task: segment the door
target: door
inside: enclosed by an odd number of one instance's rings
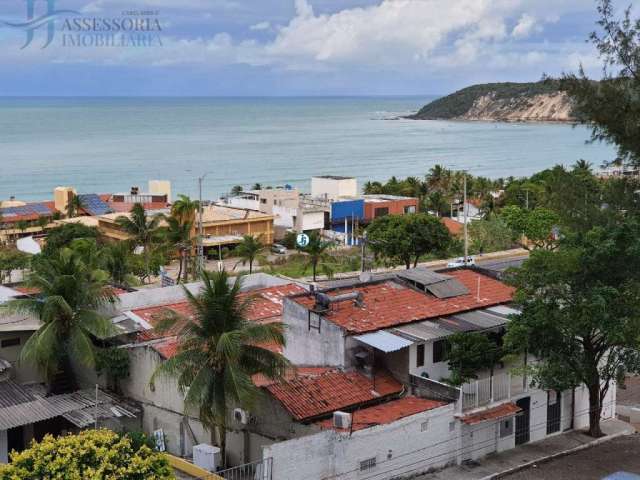
[[[561,393],[554,391],[548,391],[547,416],[547,435],[560,431],[561,421]]]
[[[525,397],[516,402],[517,406],[521,408],[521,411],[516,416],[516,425],[515,444],[518,445],[523,444],[528,442],[530,438],[530,397]]]

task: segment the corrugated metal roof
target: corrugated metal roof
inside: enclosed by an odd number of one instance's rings
[[[485,310],[493,314],[507,318],[512,315],[520,315],[520,311],[514,308],[504,305],[499,305],[492,307],[488,308]]]
[[[73,423],[80,427],[86,426],[95,421],[95,413],[96,403],[94,390],[83,390],[71,393],[46,397],[39,397],[26,388],[11,381],[0,382],[0,430],[4,430],[30,424],[60,416],[63,416]],[[123,416],[135,417],[136,413],[131,406],[122,406],[114,397],[100,390],[98,397],[98,417],[101,418],[117,416],[116,411]]]
[[[478,310],[476,311],[453,315],[452,317],[475,325],[480,329],[490,329],[506,325],[509,320],[505,317],[493,314],[484,310]]]
[[[442,326],[438,321],[427,320],[427,321],[418,322],[409,324],[394,328],[393,331],[403,336],[423,341],[433,341],[441,339],[453,334],[455,332]]]
[[[432,271],[425,268],[415,268],[402,271],[397,273],[398,277],[412,281],[420,284],[426,286],[445,281],[452,278],[449,276]]]
[[[397,276],[412,283],[419,288],[427,291],[438,298],[444,299],[468,294],[469,290],[459,281],[451,276],[442,274],[423,268],[414,268],[416,269],[406,270],[398,273]]]
[[[358,341],[366,344],[386,353],[393,352],[410,346],[413,342],[383,330],[381,330],[376,332],[353,337]]]

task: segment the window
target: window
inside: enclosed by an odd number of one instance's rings
[[[500,423],[500,438],[504,438],[509,436],[513,434],[513,421],[512,419],[508,419],[503,421]]]
[[[411,206],[405,206],[404,208],[404,212],[405,214],[416,213],[416,207],[413,205],[409,205]]]
[[[19,346],[21,342],[19,336],[15,338],[3,339],[0,343],[0,347],[4,348],[8,347]]]
[[[389,213],[389,208],[383,207],[385,208],[376,208],[374,212],[374,217],[376,218],[388,215]]]
[[[450,423],[449,421],[449,432],[451,432],[455,431],[455,421],[451,421]]]
[[[416,366],[419,367],[425,366],[424,365],[425,349],[425,345],[423,344],[419,344],[418,346],[417,344],[416,357]]]
[[[360,471],[366,471],[371,469],[375,467],[376,465],[376,459],[377,458],[374,457],[367,459],[360,462]]]
[[[267,199],[265,198],[261,198],[260,201],[262,204],[266,204],[267,203]]]
[[[440,340],[433,343],[433,363],[438,363],[446,361],[447,345],[446,340]]]
[[[421,432],[424,432],[428,430],[429,423],[428,420],[425,420],[425,421],[421,423]]]

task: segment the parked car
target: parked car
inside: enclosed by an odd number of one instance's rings
[[[280,244],[273,244],[271,248],[272,253],[279,254],[286,254],[287,252],[287,248],[284,246]]]
[[[460,257],[448,262],[447,267],[450,268],[454,268],[466,266],[465,265],[464,257]],[[476,258],[472,256],[468,256],[467,259],[466,265],[469,266],[473,266],[476,264],[475,259]]]

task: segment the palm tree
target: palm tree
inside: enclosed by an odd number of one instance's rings
[[[77,194],[72,194],[74,195],[70,198],[66,208],[67,212],[67,218],[73,218],[77,216],[79,212],[83,207],[83,203],[81,199]]]
[[[185,395],[185,409],[197,409],[201,421],[211,433],[211,441],[219,445],[224,463],[226,460],[226,440],[227,422],[231,407],[251,408],[260,392],[252,381],[252,375],[261,374],[273,380],[282,379],[289,364],[285,357],[260,346],[268,343],[282,346],[286,343],[282,323],[259,324],[247,320],[246,316],[253,298],[241,296],[241,277],[237,277],[231,286],[226,271],[212,273],[204,271],[202,275],[203,287],[197,296],[183,287],[186,296],[193,312],[188,318],[175,317],[163,325],[169,329],[178,320],[185,325],[178,335],[178,349],[176,355],[162,363],[151,378],[151,384],[159,375],[177,378],[179,390]]]
[[[252,186],[252,190],[262,190],[262,185],[260,183],[256,183]]]
[[[231,194],[232,196],[236,196],[242,193],[243,191],[243,187],[240,185],[234,185],[231,190]]]
[[[583,159],[579,159],[573,166],[573,170],[577,172],[584,173],[590,175],[592,174],[592,167],[593,165],[589,162]]]
[[[322,269],[324,274],[331,278],[333,271],[330,265],[332,258],[330,251],[334,244],[330,241],[324,241],[317,232],[312,232],[310,236],[308,245],[300,250],[308,255],[308,260],[304,268],[305,272],[310,266],[312,269],[313,277],[313,281],[316,282],[318,266]]]
[[[144,208],[141,203],[136,203],[133,207],[129,216],[120,216],[116,219],[116,223],[127,233],[132,236],[137,245],[142,246],[144,250],[145,260],[145,273],[149,274],[150,252],[151,247],[157,236],[160,222],[164,217],[161,215],[157,215],[151,218],[148,217]]]
[[[166,219],[167,223],[167,227],[164,233],[165,233],[166,240],[170,245],[178,250],[180,256],[179,261],[179,269],[177,277],[179,283],[184,272],[184,281],[186,282],[188,278],[189,266],[189,255],[192,246],[191,235],[192,224],[190,222],[182,223],[176,216],[171,216]]]
[[[242,263],[242,266],[249,262],[249,273],[252,273],[254,262],[261,257],[261,253],[264,251],[265,247],[260,241],[260,239],[250,235],[244,235],[242,240],[239,245],[235,248],[235,252],[241,260],[236,265]]]
[[[66,380],[72,388],[76,387],[75,377],[70,366],[72,360],[88,368],[95,368],[95,349],[91,337],[104,337],[112,331],[113,327],[109,319],[97,313],[103,306],[115,303],[115,295],[107,283],[108,277],[104,271],[90,268],[83,262],[80,254],[68,248],[63,248],[55,256],[39,258],[32,263],[32,272],[28,280],[28,285],[40,293],[33,298],[10,300],[5,308],[10,311],[33,314],[41,320],[43,326],[26,341],[21,353],[20,360],[34,364],[44,376],[51,391],[56,374],[62,371],[66,376]]]
[[[195,200],[191,200],[191,198],[185,195],[179,194],[178,199],[173,204],[171,208],[171,214],[178,219],[179,222],[183,224],[190,223],[192,226],[195,225],[196,213],[199,208],[199,201]]]
[[[103,264],[110,277],[111,282],[115,285],[123,287],[128,287],[136,283],[132,273],[131,256],[132,254],[130,242],[120,242],[105,246],[103,250]]]

